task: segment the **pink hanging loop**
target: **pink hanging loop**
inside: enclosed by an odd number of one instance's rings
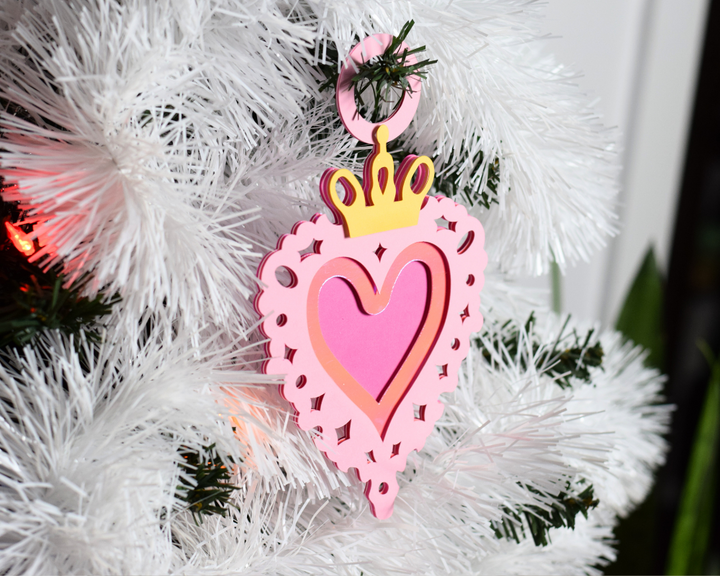
[[[352,49],[343,65],[336,87],[336,102],[339,115],[345,127],[354,137],[363,142],[373,144],[372,136],[374,129],[382,124],[387,125],[389,132],[388,142],[395,139],[407,128],[415,114],[420,100],[421,86],[420,78],[416,75],[408,78],[411,90],[404,93],[401,101],[394,112],[384,121],[376,123],[369,122],[362,117],[358,111],[355,101],[355,89],[351,79],[357,74],[358,66],[383,53],[393,40],[393,36],[389,34],[377,34],[366,38]],[[411,65],[417,63],[417,58],[413,55],[409,55],[406,62]],[[409,48],[403,41],[399,49],[400,53]]]

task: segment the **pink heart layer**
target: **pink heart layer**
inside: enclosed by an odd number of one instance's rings
[[[368,272],[358,261],[344,257],[338,257],[325,263],[316,273],[308,289],[307,311],[309,336],[316,357],[323,369],[339,387],[371,421],[380,435],[384,437],[395,410],[421,371],[434,347],[445,321],[449,295],[448,271],[445,258],[437,247],[428,243],[418,242],[405,248],[394,260],[386,274],[381,289]],[[390,381],[382,391],[382,378],[376,375],[376,387],[381,388],[379,399],[373,396],[346,368],[331,350],[321,329],[320,314],[320,292],[325,284],[335,278],[341,278],[349,284],[357,297],[351,308],[378,315],[387,308],[401,272],[413,261],[426,269],[424,279],[420,285],[425,291],[426,306],[416,303],[416,310],[423,311],[413,339],[413,327],[411,322],[405,345],[406,351],[402,353],[403,343],[397,346],[398,353],[387,361],[386,368],[394,370]],[[374,363],[379,361],[387,348],[388,336],[384,335],[386,344],[377,358],[366,358],[366,362]],[[356,337],[356,346],[363,348],[365,344]],[[409,271],[412,281],[415,274]]]
[[[333,277],[325,282],[319,294],[318,313],[321,332],[331,352],[341,364],[369,394],[379,402],[416,339],[425,315],[428,297],[428,276],[426,268],[419,261],[411,261],[405,266],[395,280],[388,303],[385,308],[374,314],[370,314],[365,311],[355,290],[345,278]]]

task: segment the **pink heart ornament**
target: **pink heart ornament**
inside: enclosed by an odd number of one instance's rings
[[[461,206],[443,197],[427,197],[415,226],[346,239],[341,225],[333,224],[326,216],[317,215],[309,222],[299,222],[290,234],[280,239],[277,250],[267,255],[257,272],[264,285],[256,298],[256,309],[263,315],[262,332],[267,336],[265,374],[285,374],[282,395],[294,406],[298,427],[312,432],[316,446],[343,471],[354,468],[360,480],[366,483],[365,492],[375,517],[389,518],[399,488],[395,474],[404,469],[409,452],[421,449],[443,409],[439,394],[453,390],[457,383],[457,370],[468,351],[470,333],[480,329],[479,296],[486,262],[481,225]],[[349,282],[347,271],[318,274],[323,267],[340,260],[352,262]],[[429,247],[427,254],[399,258],[405,249],[418,243]],[[440,320],[428,321],[430,309],[440,310]],[[321,339],[327,352],[319,355],[314,344]],[[278,272],[284,270],[293,281],[282,282]],[[446,289],[432,285],[445,278]],[[451,224],[441,227],[436,222],[444,219]],[[334,315],[342,315],[342,322],[333,322]],[[441,266],[427,262],[436,257]],[[338,377],[341,368],[349,378]],[[427,333],[417,346],[422,332]]]

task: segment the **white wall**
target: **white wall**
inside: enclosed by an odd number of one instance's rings
[[[569,270],[563,281],[563,309],[582,319],[601,319],[604,325],[613,325],[628,288],[648,246],[654,243],[661,268],[667,269],[689,120],[691,116],[708,0],[548,0],[544,29],[554,37],[546,41],[547,49],[555,53],[558,61],[585,72],[578,84],[590,95],[599,98],[598,109],[604,114],[606,126],[618,126],[622,134],[621,145],[624,168],[618,210],[622,232],[589,262],[581,264]]]

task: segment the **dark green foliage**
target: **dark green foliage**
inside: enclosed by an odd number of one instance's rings
[[[532,356],[535,360],[536,367],[551,376],[556,378],[555,382],[563,389],[571,386],[570,378],[574,377],[585,382],[590,382],[590,376],[589,367],[602,367],[604,352],[599,341],[590,347],[590,342],[594,333],[594,329],[589,329],[583,340],[574,329],[569,334],[565,333],[570,317],[568,316],[559,334],[552,346],[541,351],[542,344],[536,338],[532,342]],[[519,360],[521,366],[526,370],[527,366],[526,354],[518,354],[520,342],[520,329],[516,328],[507,334],[501,341],[496,340],[493,345],[495,352],[499,354],[502,346],[511,358]],[[524,331],[532,339],[535,320],[533,312],[524,325]],[[493,355],[478,338],[476,341],[481,349],[483,356],[487,361],[492,362]],[[501,328],[505,328],[513,322],[509,320]]]
[[[645,361],[647,365],[658,368],[663,368],[664,342],[663,324],[664,278],[657,265],[652,247],[648,250],[627,294],[616,323],[616,327],[625,337],[649,350],[649,355]],[[656,559],[660,545],[657,532],[651,528],[657,523],[660,515],[660,494],[657,486],[642,504],[627,517],[621,520],[614,531],[616,538],[619,542],[617,560],[605,568],[605,574],[643,574],[655,571]],[[668,553],[669,558],[674,556],[676,552],[672,547]],[[694,541],[693,551],[698,550]]]
[[[30,263],[27,258],[17,250],[7,237],[3,225],[0,247],[0,346],[23,346],[31,342],[35,335],[45,330],[57,329],[68,335],[79,335],[82,331],[89,340],[97,339],[98,333],[95,324],[98,318],[109,314],[120,298],[118,294],[108,297],[101,293],[93,298],[84,297],[82,293],[90,277],[85,275],[67,287],[67,278],[55,268],[43,271],[39,263]],[[3,203],[3,211],[7,218],[17,209],[8,203]]]
[[[8,290],[10,283],[4,284],[4,289],[0,297],[0,346],[14,345],[23,346],[29,343],[40,331],[57,329],[68,335],[79,335],[82,331],[90,341],[98,338],[98,333],[93,325],[97,318],[110,313],[113,305],[120,301],[117,294],[108,299],[101,293],[91,299],[80,295],[89,278],[88,276],[68,287],[64,287],[65,277],[50,270],[43,273],[29,274],[28,283],[15,286]],[[7,278],[0,274],[0,282],[6,283]]]
[[[14,116],[28,122],[40,125],[39,118],[36,118],[25,109],[10,101],[0,96],[0,107],[9,115]]]
[[[525,535],[525,527],[529,530],[536,546],[546,546],[550,540],[549,531],[552,528],[568,527],[574,530],[576,518],[579,512],[587,519],[588,510],[594,508],[599,504],[599,500],[595,499],[592,484],[576,495],[571,495],[564,490],[555,495],[545,494],[531,487],[525,486],[529,491],[551,502],[549,509],[538,505],[526,505],[513,509],[503,506],[502,509],[505,515],[502,521],[491,523],[497,538],[514,539],[518,544]],[[569,483],[565,490],[570,490]]]
[[[223,518],[227,514],[228,506],[233,506],[229,501],[232,494],[236,488],[231,483],[231,476],[221,457],[217,454],[214,443],[203,447],[201,453],[186,446],[180,447],[180,453],[185,461],[179,465],[185,475],[180,477],[181,484],[177,486],[176,497],[187,504],[187,508],[191,511],[196,522],[201,522],[204,515],[220,514]]]
[[[641,266],[630,288],[616,323],[616,329],[635,343],[642,346],[648,350],[649,354],[646,360],[647,365],[662,369],[663,365],[664,347],[662,324],[664,281],[656,262],[653,249],[651,246],[646,253]]]
[[[382,54],[361,65],[357,74],[352,80],[361,115],[365,116],[368,111],[363,111],[361,107],[361,97],[370,88],[373,98],[373,106],[370,116],[370,122],[378,122],[384,114],[384,106],[391,103],[393,94],[399,98],[405,93],[412,93],[412,88],[408,79],[411,75],[424,79],[428,76],[423,69],[437,62],[436,60],[423,60],[413,64],[408,64],[407,60],[409,56],[425,51],[425,46],[399,51],[401,45],[414,25],[414,20],[405,23],[398,35],[394,37],[390,44]],[[320,87],[320,91],[336,85],[339,74],[336,67],[325,70],[328,80]]]
[[[701,412],[696,429],[675,524],[667,562],[667,574],[693,574],[714,573],[704,571],[710,543],[713,524],[715,520],[714,515],[720,457],[720,359],[715,357],[707,342],[701,340],[698,344],[710,365],[712,370]]]

